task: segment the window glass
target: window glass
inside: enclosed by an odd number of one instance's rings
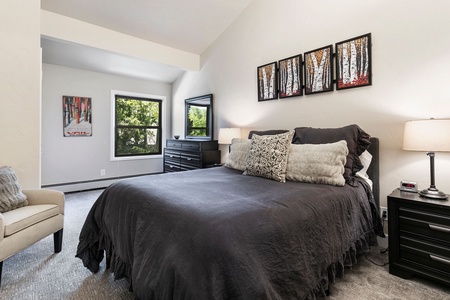
[[[162,143],[161,140],[161,120],[162,100],[156,99],[134,97],[119,95],[115,95],[115,126],[114,147],[115,157],[149,155],[161,154]]]

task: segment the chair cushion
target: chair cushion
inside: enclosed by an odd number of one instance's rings
[[[2,214],[4,219],[5,232],[4,233],[5,237],[13,234],[23,229],[56,215],[60,214],[60,209],[58,205],[50,204],[45,204],[43,205],[31,205],[15,209]]]

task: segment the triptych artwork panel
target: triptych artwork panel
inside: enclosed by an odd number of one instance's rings
[[[337,90],[366,86],[372,84],[371,38],[371,33],[356,37],[335,44],[336,53],[333,53],[333,46],[329,45],[321,48],[303,53],[304,62],[301,54],[296,55],[279,61],[270,63],[257,68],[258,86],[258,101],[264,101],[299,96],[303,96],[303,89],[305,89],[304,94],[307,95],[333,91],[335,82]]]

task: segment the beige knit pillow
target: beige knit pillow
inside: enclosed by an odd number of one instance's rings
[[[238,170],[243,171],[245,170],[246,164],[250,149],[251,145],[251,139],[232,138],[231,150],[225,164],[226,167],[231,168]]]

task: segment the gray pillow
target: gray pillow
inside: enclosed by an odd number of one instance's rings
[[[292,141],[294,131],[288,131],[290,132],[280,134],[260,136],[254,133],[251,140],[251,145],[244,175],[257,176],[275,180],[281,182],[285,182],[285,177],[288,153],[289,151],[289,146]]]
[[[13,169],[8,166],[0,167],[0,213],[2,213],[21,207],[28,205],[28,203],[26,195],[22,193],[22,190],[18,182],[18,180]]]
[[[249,153],[251,145],[251,139],[232,138],[231,150],[228,155],[227,160],[225,164],[226,167],[231,168],[242,171],[245,171],[247,160]]]
[[[286,180],[332,185],[341,186],[345,186],[345,179],[343,175],[345,170],[344,166],[346,162],[346,157],[348,154],[347,142],[343,140],[335,143],[321,144],[291,144],[287,163],[286,176]]]

